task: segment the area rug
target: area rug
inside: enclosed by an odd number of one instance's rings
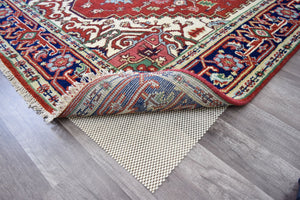
[[[4,64],[1,69],[28,103],[48,121],[61,117],[85,117],[102,115],[123,114],[185,109],[209,108],[218,115],[216,107],[225,107],[229,105],[244,105],[251,100],[299,48],[300,0],[242,0],[238,1],[208,0],[152,0],[148,1],[118,0],[0,0],[0,58]],[[154,191],[157,186],[152,186],[150,190]],[[88,135],[93,135],[86,130]]]

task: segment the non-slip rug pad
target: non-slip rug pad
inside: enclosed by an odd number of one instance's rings
[[[216,108],[204,108],[191,110],[163,112],[139,114],[131,114],[123,116],[108,116],[98,117],[98,116],[82,118],[70,118],[71,121],[82,130],[121,165],[127,170],[148,189],[153,192],[161,185],[171,172],[180,162],[184,157],[202,137],[219,116],[227,107],[218,107]]]

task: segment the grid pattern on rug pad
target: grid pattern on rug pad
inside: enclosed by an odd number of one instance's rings
[[[201,138],[218,117],[227,107],[220,107],[218,108],[206,108],[190,110],[151,113],[122,115],[89,117],[83,118],[70,118],[70,120],[82,130],[121,165],[127,170],[148,189],[153,192],[157,189],[184,157]]]

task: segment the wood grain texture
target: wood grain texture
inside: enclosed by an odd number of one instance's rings
[[[300,52],[299,51],[257,96],[252,102],[245,106],[228,108],[203,138],[171,174],[163,185],[153,194],[149,191],[108,155],[67,119],[59,119],[47,125],[32,109],[27,108],[24,100],[20,97],[2,74],[0,76],[0,140],[0,199],[47,199],[51,200],[104,199],[208,199],[269,199],[292,200],[296,198],[297,181],[300,176],[300,103],[300,78]]]
[[[174,171],[168,179],[170,181],[161,186],[156,192],[155,196],[159,199],[230,199],[234,200],[249,199],[251,196],[251,199],[273,199],[255,185],[250,182],[230,166],[223,162],[212,153],[199,144],[197,144],[191,151],[178,167]],[[174,182],[177,185],[174,187]],[[174,175],[176,178],[174,181]],[[171,181],[172,185],[169,185]]]
[[[233,168],[235,170],[275,199],[281,200],[284,199],[292,199],[296,194],[296,177],[300,175],[300,170],[299,170],[277,155],[272,152],[231,125],[220,119],[209,131],[204,139],[200,143],[207,149]]]
[[[29,199],[40,199],[43,197],[43,193],[47,192],[51,188],[47,181],[26,153],[21,146],[11,134],[10,136],[10,132],[5,125],[1,119],[0,120],[0,173],[0,200]]]

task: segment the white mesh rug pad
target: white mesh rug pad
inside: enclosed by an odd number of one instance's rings
[[[70,120],[84,132],[111,156],[122,166],[127,170],[148,189],[153,192],[159,187],[172,171],[192,148],[201,138],[209,128],[224,111],[226,107],[218,108],[206,108],[190,110],[151,113],[108,116],[89,117],[85,118],[70,118]]]

